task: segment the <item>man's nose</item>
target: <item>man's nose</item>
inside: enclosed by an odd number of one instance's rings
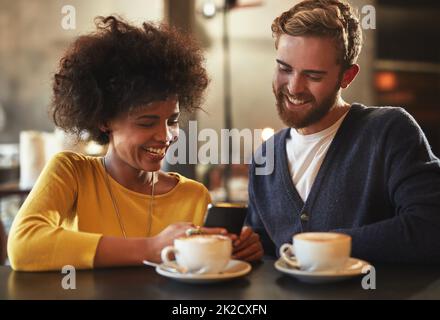
[[[304,92],[305,85],[303,77],[301,75],[295,74],[296,75],[292,75],[289,79],[287,87],[288,90],[290,95],[296,95],[300,94]]]

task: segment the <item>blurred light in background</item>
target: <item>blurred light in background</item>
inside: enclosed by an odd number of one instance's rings
[[[376,80],[375,78],[376,86],[377,88],[382,91],[390,91],[396,89],[397,85],[397,79],[395,73],[391,72],[380,72],[376,74]]]
[[[203,16],[207,18],[211,18],[215,16],[217,9],[215,3],[212,1],[205,1],[203,4],[202,10]]]
[[[263,141],[267,141],[268,139],[274,135],[274,129],[272,128],[267,127],[262,130],[261,136],[263,140]]]
[[[0,133],[3,130],[6,124],[6,114],[1,104],[0,105]]]
[[[105,147],[99,144],[94,141],[89,141],[86,145],[84,149],[85,153],[88,155],[96,156],[104,154],[105,150]]]

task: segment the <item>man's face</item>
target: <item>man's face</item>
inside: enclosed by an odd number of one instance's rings
[[[305,37],[281,35],[279,39],[276,58],[277,64],[273,81],[273,89],[276,99],[277,108],[281,119],[287,126],[299,129],[318,123],[334,105],[339,95],[341,80],[341,65],[337,63],[337,52],[332,39],[319,37]]]

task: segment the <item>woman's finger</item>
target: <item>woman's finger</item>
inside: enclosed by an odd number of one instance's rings
[[[227,235],[228,233],[226,229],[224,228],[215,228],[201,227],[200,229],[203,234],[218,234]]]
[[[230,238],[233,243],[238,239],[238,236],[236,234],[228,233],[226,236]]]

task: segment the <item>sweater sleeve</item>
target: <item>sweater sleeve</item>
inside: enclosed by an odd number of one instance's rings
[[[75,212],[75,204],[78,192],[78,179],[75,167],[67,153],[59,153],[46,166],[32,190],[17,215],[10,230],[8,242],[8,253],[13,270],[28,271],[60,270],[64,265],[71,265],[79,269],[92,268],[96,249],[101,235],[77,231],[77,218]]]
[[[388,262],[427,263],[440,263],[440,162],[432,153],[428,143],[421,129],[410,115],[401,109],[391,123],[384,129],[383,150],[385,167],[388,195],[394,207],[393,217],[376,223],[355,228],[335,230],[351,235],[353,242],[352,255],[372,261]]]
[[[261,242],[263,246],[265,256],[276,257],[276,252],[275,245],[267,232],[267,230],[260,218],[255,200],[255,196],[252,187],[254,174],[252,173],[255,169],[254,165],[251,165],[249,173],[249,186],[248,190],[249,198],[248,209],[248,213],[246,219],[245,224],[252,228],[254,232],[255,232],[259,235]]]
[[[194,217],[193,222],[196,226],[202,226],[204,223],[208,206],[212,202],[210,194],[208,190],[204,185],[200,185],[201,187],[201,192],[202,196],[200,198],[204,200],[197,200],[197,202],[195,206],[196,210],[195,211],[196,213]]]

